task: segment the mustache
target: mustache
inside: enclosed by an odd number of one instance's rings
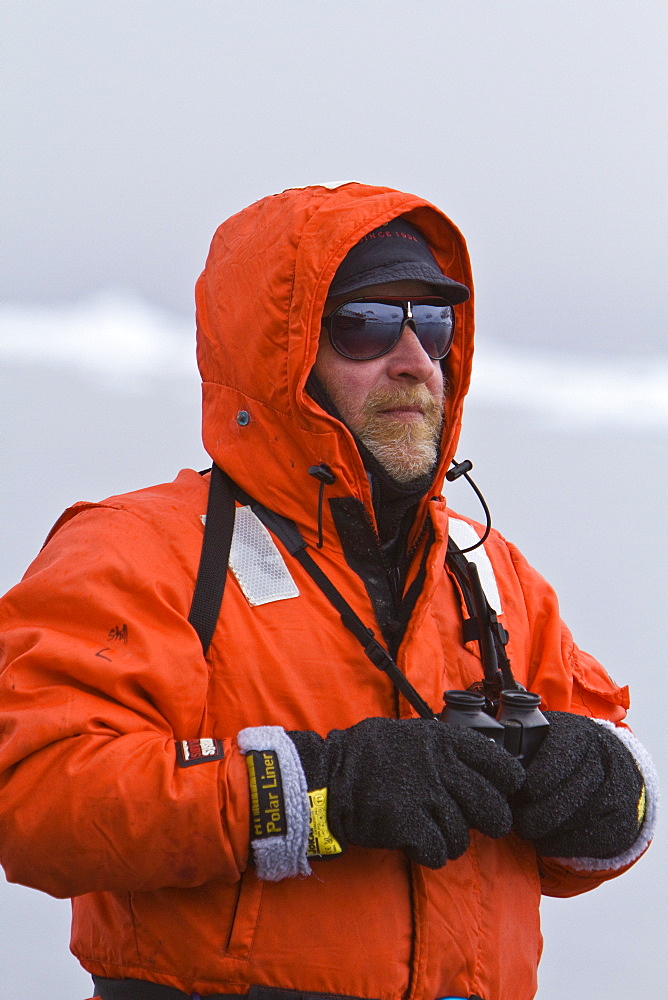
[[[394,389],[377,388],[371,391],[364,402],[361,415],[367,419],[382,411],[399,407],[414,407],[419,408],[427,419],[433,420],[442,417],[442,401],[434,397],[423,384],[411,386],[400,386]]]

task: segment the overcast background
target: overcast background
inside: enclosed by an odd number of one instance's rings
[[[0,9],[2,60],[2,305],[0,309],[0,593],[17,581],[61,510],[77,499],[92,499],[172,478],[179,467],[207,465],[199,440],[199,393],[192,342],[192,288],[217,223],[257,198],[292,185],[352,178],[417,192],[443,207],[469,240],[477,289],[479,353],[459,456],[472,458],[497,525],[556,586],[576,641],[602,659],[616,680],[632,686],[631,724],[662,766],[665,762],[666,666],[666,300],[666,17],[663,2],[611,0],[438,0],[334,2],[190,0],[5,0]],[[618,1000],[666,993],[666,851],[662,838],[630,874],[582,898],[544,901],[545,956],[540,970],[539,1000]],[[30,890],[0,882],[0,1000],[18,995],[85,1000],[91,982],[67,951],[69,905]],[[448,492],[452,505],[478,515],[459,483]]]

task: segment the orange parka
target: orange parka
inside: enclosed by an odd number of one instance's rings
[[[567,896],[588,890],[618,871],[587,872],[537,857],[533,846],[511,835],[498,842],[472,831],[470,850],[437,872],[409,864],[401,852],[350,847],[342,856],[312,863],[312,876],[261,882],[249,858],[248,774],[234,737],[243,727],[269,725],[327,733],[370,717],[415,714],[364,652],[311,579],[276,541],[300,595],[252,607],[230,573],[214,641],[206,659],[188,618],[201,548],[209,478],[186,469],[174,482],[68,510],[24,578],[1,602],[3,667],[0,679],[0,858],[9,879],[73,901],[72,949],[85,968],[101,977],[136,977],[199,993],[245,993],[252,984],[388,1000],[425,1000],[476,993],[485,1000],[531,1000],[540,952],[539,894]],[[374,518],[368,478],[351,434],[304,391],[314,361],[328,286],[347,251],[368,231],[403,214],[424,233],[444,273],[473,288],[462,235],[443,214],[420,198],[390,189],[351,183],[289,190],[254,204],[219,227],[197,289],[198,359],[203,381],[203,438],[211,458],[257,501],[295,521],[317,561],[364,621],[379,633],[364,582],[348,566],[326,501],[323,506],[324,545],[316,550],[319,483],[306,470],[324,461],[337,477],[324,496],[359,498]],[[429,518],[435,531],[423,586],[397,655],[398,664],[433,709],[440,710],[444,689],[466,688],[482,676],[477,642],[462,643],[462,601],[444,563],[450,514],[439,489],[456,445],[472,363],[473,298],[457,308],[456,338],[448,363],[450,384],[436,486],[420,505],[411,541]],[[561,621],[554,592],[513,547],[494,531],[484,546],[494,569],[514,673],[548,707],[621,722],[629,701],[595,660],[578,649]],[[199,738],[223,740],[224,758],[185,768],[177,765],[174,742]]]

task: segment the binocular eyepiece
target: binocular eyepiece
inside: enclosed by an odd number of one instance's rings
[[[501,746],[525,766],[530,762],[544,739],[549,723],[540,710],[541,699],[539,695],[521,690],[506,689],[501,692],[498,711],[496,719],[484,711],[485,699],[483,695],[472,691],[458,690],[449,690],[444,693],[445,707],[438,717],[440,721],[453,725],[463,726],[474,729]]]

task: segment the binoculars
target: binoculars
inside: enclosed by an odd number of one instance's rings
[[[549,723],[539,708],[541,701],[540,695],[522,690],[505,689],[501,693],[496,718],[484,712],[485,700],[483,694],[462,690],[449,690],[444,693],[445,707],[438,717],[440,721],[453,725],[465,726],[476,730],[502,747],[525,766],[531,761],[546,735]]]

